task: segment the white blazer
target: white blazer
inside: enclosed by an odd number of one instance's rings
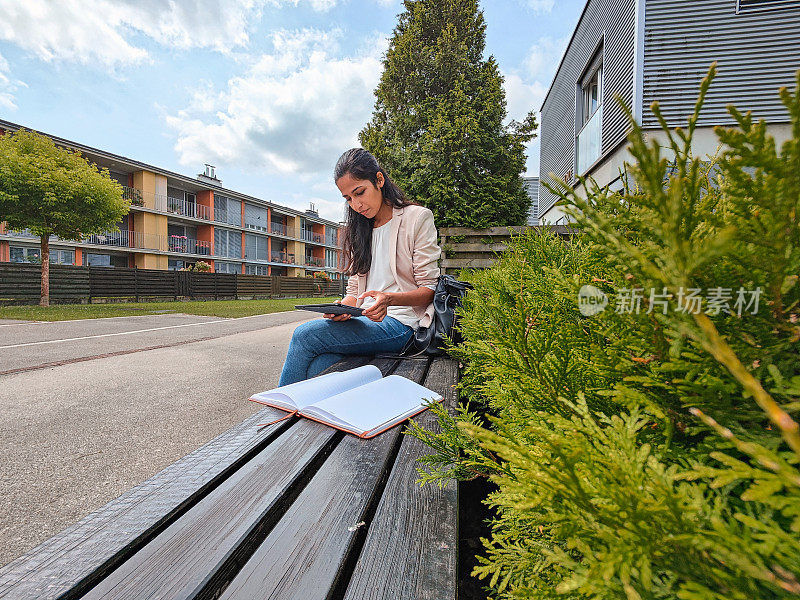
[[[419,205],[409,205],[401,208],[393,208],[393,214],[390,226],[390,252],[389,259],[390,269],[398,285],[403,292],[413,291],[423,286],[434,289],[440,273],[438,261],[442,252],[437,242],[438,237],[432,211]],[[356,298],[366,291],[367,273],[350,276],[345,294]],[[433,303],[426,306],[416,306],[412,307],[420,320],[419,327],[426,327],[430,325],[433,315]],[[357,307],[362,304],[364,300],[358,300]]]

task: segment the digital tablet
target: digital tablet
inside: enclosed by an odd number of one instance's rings
[[[329,314],[333,314],[337,315],[344,314],[348,314],[352,316],[362,316],[362,309],[355,307],[341,304],[331,303],[325,303],[323,304],[296,305],[295,308],[297,309]]]

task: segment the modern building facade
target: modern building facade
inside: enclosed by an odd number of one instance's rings
[[[527,221],[527,225],[538,225],[539,207],[539,177],[523,177],[523,186],[531,200],[531,206],[528,214]]]
[[[209,164],[198,177],[190,177],[49,135],[58,146],[79,150],[86,159],[102,168],[107,168],[111,176],[123,186],[125,197],[131,201],[131,210],[118,225],[119,230],[72,241],[51,239],[51,263],[156,269],[181,269],[201,260],[211,264],[215,271],[246,274],[302,276],[320,271],[325,272],[332,278],[339,278],[338,224],[319,217],[313,207],[303,212],[224,188]],[[29,262],[39,260],[39,239],[25,231],[10,231],[0,223],[0,262]],[[21,125],[0,120],[0,131],[17,131]]]
[[[575,184],[577,175],[590,176],[601,185],[619,185],[621,170],[629,156],[626,149],[627,117],[615,97],[620,97],[650,136],[663,140],[658,124],[649,107],[656,99],[670,128],[685,125],[695,106],[700,82],[715,60],[719,71],[705,102],[692,150],[695,155],[715,154],[718,144],[713,126],[735,124],[725,108],[730,103],[769,123],[769,133],[779,142],[789,137],[788,116],[777,95],[781,86],[794,86],[796,70],[800,69],[800,0],[588,0],[542,105],[540,176],[547,179],[552,174]],[[543,187],[539,195],[541,224],[562,223],[566,220],[553,195]]]

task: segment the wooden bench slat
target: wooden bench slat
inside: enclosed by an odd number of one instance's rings
[[[375,515],[369,527],[366,540],[345,595],[345,600],[359,600],[399,598],[413,598],[419,600],[432,600],[455,599],[457,594],[457,509],[458,505],[457,486],[453,480],[441,489],[436,484],[428,484],[422,488],[417,484],[416,459],[431,452],[430,448],[415,438],[404,436],[401,447]],[[457,403],[457,393],[453,385],[458,379],[458,369],[456,361],[446,358],[436,358],[431,366],[424,385],[444,396],[444,403],[453,412]],[[414,420],[427,429],[438,431],[437,420],[428,410]]]
[[[206,582],[220,575],[224,578],[225,560],[270,520],[274,523],[283,511],[282,501],[287,490],[306,475],[318,456],[324,452],[336,434],[336,430],[302,418],[266,448],[86,595],[85,599],[193,598]]]
[[[399,425],[373,439],[363,440],[347,434],[328,459],[266,539],[220,597],[227,600],[260,598],[283,599],[301,598],[305,600],[324,599],[335,585],[350,548],[358,534],[359,523],[364,520],[381,478],[390,465],[394,448],[403,425]],[[402,361],[396,372],[420,383],[426,366],[426,361]]]
[[[278,418],[285,413],[276,409],[265,408],[155,475],[0,569],[0,598],[42,600],[59,598],[66,593],[78,594],[116,567],[169,521],[216,485],[252,453],[288,424],[283,422],[259,429],[258,424]]]

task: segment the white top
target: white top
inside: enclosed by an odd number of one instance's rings
[[[391,219],[388,222],[372,230],[371,266],[367,278],[366,291],[402,292],[391,271],[389,261],[390,243],[389,245]],[[411,306],[388,306],[387,315],[396,319],[402,323],[416,329],[420,320]],[[363,301],[361,308],[365,309],[375,304],[375,299],[367,296]]]

